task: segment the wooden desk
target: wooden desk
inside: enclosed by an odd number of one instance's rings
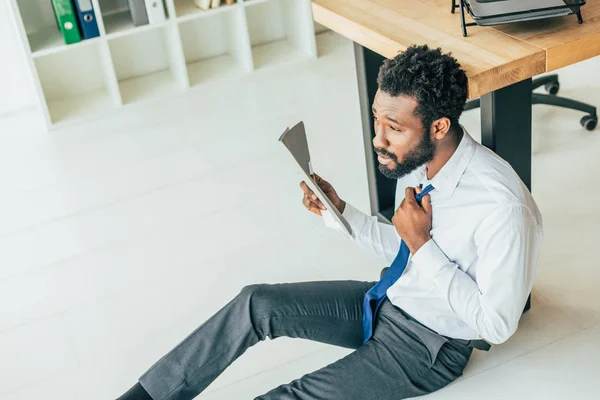
[[[531,159],[532,77],[541,73],[551,71],[595,56],[600,55],[600,2],[589,2],[581,8],[584,23],[579,25],[575,16],[488,27],[468,27],[468,37],[462,37],[459,13],[451,14],[451,1],[445,0],[313,0],[313,13],[315,21],[355,41],[355,51],[372,215],[377,215],[381,221],[389,222],[393,214],[396,181],[385,178],[378,170],[372,144],[374,133],[371,118],[371,105],[377,88],[376,76],[384,57],[391,58],[411,45],[427,44],[431,47],[441,47],[443,52],[450,52],[458,60],[468,76],[468,95],[470,99],[480,98],[482,143],[496,152],[510,163],[527,186],[531,189]]]

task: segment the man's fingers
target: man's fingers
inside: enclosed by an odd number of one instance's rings
[[[304,192],[306,194],[310,196],[314,195],[314,193],[307,184],[303,181],[301,181],[300,186]]]
[[[318,208],[318,205],[312,201],[307,197],[305,196],[302,201],[303,205],[308,208],[313,208],[311,207]]]
[[[300,187],[305,193],[309,193],[310,191],[310,189],[307,184],[303,181],[300,182]]]
[[[300,184],[300,186],[303,190],[305,194],[305,196],[309,198],[312,201],[322,204],[322,203],[315,194],[308,186],[303,180]]]
[[[320,216],[322,215],[321,212],[321,211],[318,206],[314,203],[307,200],[308,203],[304,203],[304,200],[303,202],[307,209],[312,212]]]
[[[314,207],[317,205],[314,205],[306,196],[302,199],[302,203],[306,208],[311,209],[309,208]]]
[[[326,209],[324,205],[319,200],[318,202],[312,201],[308,198],[305,196],[302,201],[303,205],[310,210],[311,208],[318,209]]]
[[[326,208],[323,203],[317,200],[318,201],[312,201],[310,202],[311,206],[316,208],[318,209],[322,209],[322,210],[326,209]]]
[[[400,204],[397,208],[395,212],[395,214],[399,212],[399,210],[403,209],[405,205],[405,199],[403,199]]]
[[[326,209],[325,205],[319,200],[317,200],[313,203],[315,203],[319,209]]]
[[[314,193],[314,192],[311,191],[311,193],[308,197],[314,204],[320,207],[323,206],[324,208],[324,205]]]
[[[320,210],[327,210],[326,206],[321,202],[315,194],[306,183],[305,181],[301,181],[300,186],[304,193],[302,202],[305,207],[312,212],[318,215],[322,215],[321,214]],[[314,172],[311,176],[315,176],[320,179]]]
[[[324,190],[329,189],[331,186],[328,182],[323,179],[318,175],[316,173],[312,173],[311,176],[319,187]]]
[[[431,199],[429,194],[423,196],[421,203],[422,207],[428,214],[431,213],[432,209],[431,204]]]
[[[314,201],[313,204],[314,204],[320,209],[325,210],[326,208],[326,207],[321,201],[317,200],[318,201]]]
[[[416,203],[415,194],[416,194],[415,189],[416,188],[411,187],[407,187],[405,190],[405,199],[407,202],[408,203]]]

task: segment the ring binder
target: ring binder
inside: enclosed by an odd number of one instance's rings
[[[73,44],[81,41],[81,36],[77,24],[74,8],[70,0],[52,0],[52,4],[58,25],[66,44]]]
[[[91,0],[74,0],[74,3],[81,29],[81,32],[84,39],[90,39],[96,37],[100,35],[98,26],[96,20],[94,8]]]

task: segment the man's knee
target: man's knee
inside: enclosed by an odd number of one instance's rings
[[[240,292],[239,296],[253,298],[255,299],[264,296],[268,290],[269,284],[257,283],[259,284],[250,284],[243,287]]]
[[[267,317],[269,313],[274,307],[273,302],[277,299],[273,289],[273,285],[267,284],[249,284],[251,285],[244,286],[240,292],[239,297],[248,304],[252,317],[256,319]]]
[[[245,308],[247,307],[252,328],[258,336],[260,340],[264,340],[267,336],[271,336],[269,319],[271,318],[272,311],[275,307],[274,303],[276,296],[273,289],[273,285],[265,284],[252,284],[243,287],[238,296],[238,300],[243,302]]]

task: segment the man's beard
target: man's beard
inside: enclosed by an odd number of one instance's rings
[[[423,135],[421,140],[416,148],[407,153],[402,163],[398,163],[395,155],[387,153],[385,150],[376,152],[386,157],[391,158],[395,164],[395,168],[391,169],[386,165],[378,163],[378,169],[384,176],[390,179],[399,179],[413,171],[419,167],[433,159],[435,152],[435,146],[430,137],[430,133],[426,131]]]

